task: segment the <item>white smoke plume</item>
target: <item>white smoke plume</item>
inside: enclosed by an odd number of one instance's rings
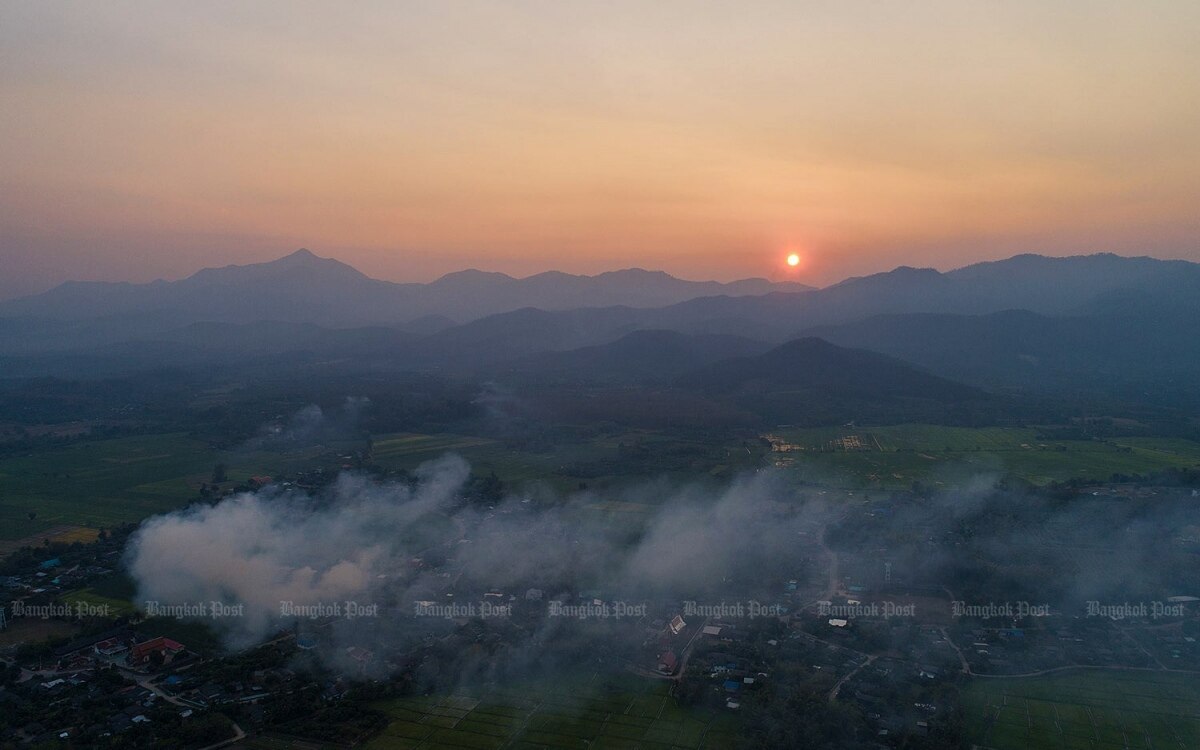
[[[323,506],[306,497],[297,498],[269,491],[258,494],[241,494],[216,504],[147,520],[131,540],[126,559],[130,573],[139,585],[139,601],[171,606],[216,602],[242,606],[243,615],[215,622],[227,631],[232,641],[240,646],[262,636],[279,617],[281,601],[305,605],[342,600],[366,591],[374,575],[394,554],[393,534],[421,516],[448,504],[470,473],[463,459],[449,456],[421,467],[415,489],[399,486],[380,487],[352,475],[342,475],[331,494],[332,502]]]

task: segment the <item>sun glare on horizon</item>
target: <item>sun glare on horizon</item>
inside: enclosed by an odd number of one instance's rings
[[[786,261],[787,265],[791,267],[797,267],[800,263],[800,257],[797,253],[792,253],[787,256]]]

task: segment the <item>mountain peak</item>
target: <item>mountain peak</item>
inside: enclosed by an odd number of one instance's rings
[[[269,278],[276,278],[281,275],[292,276],[298,275],[312,277],[336,277],[362,279],[368,278],[356,269],[336,259],[320,257],[304,247],[287,255],[271,261],[242,265],[229,265],[222,267],[202,269],[186,279],[184,283],[232,283],[261,282]]]
[[[299,248],[293,252],[279,259],[279,261],[298,261],[325,260],[317,256],[310,250],[306,248]]]
[[[338,266],[348,268],[352,268],[351,266],[333,258],[326,258],[317,255],[307,248],[301,248],[289,254],[272,261],[261,264],[266,266],[285,267],[312,267],[317,268]]]
[[[462,283],[477,284],[492,282],[510,282],[515,280],[512,276],[499,272],[490,272],[472,268],[448,273],[435,280],[431,285],[464,284]]]

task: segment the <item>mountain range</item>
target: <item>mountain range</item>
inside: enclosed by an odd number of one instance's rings
[[[1200,264],[1107,254],[1056,258],[1026,254],[946,272],[903,267],[818,289],[754,279],[729,283],[683,281],[662,273],[632,269],[588,277],[549,272],[523,279],[471,270],[449,275],[429,284],[398,284],[372,279],[343,263],[302,250],[270,263],[202,270],[182,281],[144,284],[68,283],[41,295],[0,303],[0,364],[8,375],[99,375],[155,367],[192,367],[289,356],[289,361],[348,367],[462,372],[546,382],[666,382],[725,360],[762,355],[785,341],[819,338],[839,346],[875,351],[938,375],[985,388],[1169,390],[1195,388],[1200,352]],[[811,344],[803,351],[820,360],[834,355]]]
[[[528,306],[548,310],[604,306],[659,307],[702,296],[725,295],[757,295],[775,291],[796,292],[810,289],[801,284],[752,278],[728,283],[680,280],[663,272],[629,269],[588,276],[548,272],[524,278],[472,270],[451,273],[427,284],[389,282],[371,278],[348,265],[303,249],[268,263],[205,269],[179,281],[158,281],[142,284],[98,282],[67,282],[39,295],[0,302],[0,317],[27,317],[60,320],[99,320],[151,314],[177,322],[250,322],[264,320],[310,323],[331,327],[374,325],[412,326],[422,332]]]

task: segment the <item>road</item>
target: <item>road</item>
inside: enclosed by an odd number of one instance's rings
[[[832,703],[836,702],[839,691],[846,682],[861,670],[869,665],[879,657],[870,654],[863,663],[842,677],[834,686],[830,691],[828,695],[828,702]]]

